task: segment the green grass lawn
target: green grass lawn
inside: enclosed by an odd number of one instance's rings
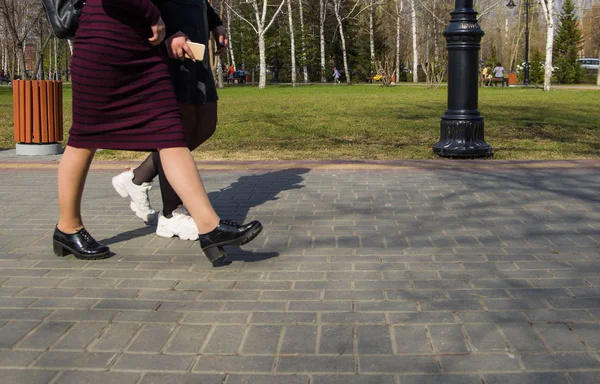
[[[344,86],[316,85],[293,87],[287,86],[268,86],[264,91],[251,86],[234,85],[219,91],[219,123],[216,134],[195,153],[196,158],[241,160],[260,159],[424,159],[435,158],[431,148],[439,139],[440,118],[446,109],[446,87],[435,90],[412,86],[383,87],[363,85]],[[480,109],[485,119],[485,140],[493,146],[496,159],[583,159],[600,158],[600,120],[599,116],[600,94],[599,90],[577,90],[561,89],[547,93],[537,89],[491,87],[480,89]],[[0,148],[14,148],[12,94],[10,87],[0,87]],[[140,159],[144,154],[118,151],[103,151],[98,154],[98,159]],[[65,131],[71,124],[71,89],[64,86]]]

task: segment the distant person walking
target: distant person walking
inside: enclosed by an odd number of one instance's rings
[[[228,73],[228,82],[233,83],[234,81],[234,72],[235,70],[233,65],[230,65]]]
[[[340,83],[340,77],[341,77],[340,73],[337,68],[338,67],[334,67],[333,71],[334,83],[336,84]]]

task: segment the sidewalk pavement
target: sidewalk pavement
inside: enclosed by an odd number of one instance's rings
[[[113,191],[109,181],[124,163],[97,163],[88,179],[83,211],[87,228],[117,254],[109,260],[89,262],[53,256],[50,239],[57,217],[56,162],[0,161],[0,382],[26,384],[64,383],[173,384],[255,384],[557,383],[600,383],[600,161],[529,162],[473,161],[200,163],[200,168],[211,198],[221,217],[244,221],[257,218],[266,226],[262,235],[242,250],[231,250],[233,265],[213,270],[195,242],[159,238],[129,211],[128,202]],[[158,186],[151,193],[153,204],[160,209]]]

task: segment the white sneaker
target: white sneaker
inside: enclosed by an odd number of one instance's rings
[[[191,216],[185,214],[185,210],[181,208],[178,208],[172,212],[172,218],[167,218],[161,213],[159,213],[156,234],[162,237],[169,238],[176,236],[183,240],[197,240],[199,236],[199,233],[196,225]]]
[[[137,216],[145,222],[152,222],[156,220],[156,211],[151,207],[148,194],[149,191],[152,187],[150,183],[145,182],[140,185],[133,184],[133,170],[122,172],[122,173],[112,178],[112,185],[119,195],[123,197],[128,197],[131,199],[130,208]]]

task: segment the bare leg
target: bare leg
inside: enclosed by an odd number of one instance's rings
[[[96,149],[84,149],[67,146],[60,162],[58,173],[58,191],[60,218],[57,226],[59,230],[65,233],[73,233],[84,227],[81,216],[81,204],[84,187],[89,168],[95,154]]]
[[[217,102],[199,105],[179,103],[180,107],[187,145],[191,152],[211,137],[215,131],[217,122]],[[163,206],[162,212],[164,216],[170,218],[173,211],[183,203],[168,181],[158,158],[159,156],[156,152],[150,156],[155,156],[157,160],[153,163],[158,165],[158,170]]]
[[[189,149],[184,147],[179,147],[175,148],[167,148],[159,150],[162,166],[169,182],[177,194],[181,199],[192,216],[200,234],[208,233],[214,230],[219,224],[220,219],[211,204]]]

